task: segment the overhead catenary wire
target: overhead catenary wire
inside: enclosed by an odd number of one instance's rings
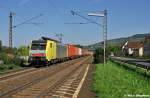
[[[53,1],[53,0],[47,0],[50,7],[53,7],[54,10],[55,10],[55,12],[59,19],[62,21],[62,25],[64,25],[64,22],[66,21],[65,18],[64,19],[63,12],[61,11],[62,10],[57,7]],[[64,35],[63,32],[60,32],[63,35],[64,38]],[[61,39],[59,38],[59,40],[62,40],[62,36],[61,36]],[[66,27],[69,30],[70,28]],[[66,25],[65,26],[66,26]],[[55,35],[56,36],[56,35]],[[57,37],[58,37],[58,36]],[[60,36],[59,36],[60,37]]]
[[[15,28],[24,24],[28,24],[28,22],[29,22],[42,16],[43,16],[43,14],[39,14],[39,15],[33,17],[27,20],[25,20],[25,21],[14,26],[12,27]]]
[[[107,10],[102,11],[102,13],[98,14],[100,13],[96,14],[98,13],[92,13],[87,15],[94,16],[103,17],[103,25],[100,24],[94,21],[90,21],[92,20],[88,18],[83,16],[72,10],[71,9],[71,13],[73,16],[76,15],[90,22],[98,25],[103,27],[103,33],[104,47],[104,66],[106,62],[106,48],[107,34]]]
[[[52,0],[48,0],[48,4],[52,7],[54,8],[52,9],[54,9],[56,13],[62,21],[65,21],[63,17],[62,13],[58,8],[53,2]]]
[[[67,23],[63,23],[66,24],[88,24],[92,22],[65,22]]]
[[[104,26],[100,24],[84,16],[79,14],[76,12],[72,10],[71,9],[71,14],[74,15],[76,15],[92,23],[96,24],[100,26]]]
[[[30,23],[26,23],[24,24],[29,24],[38,25],[45,24],[41,22],[42,23],[38,22],[40,23],[36,22],[28,22]]]

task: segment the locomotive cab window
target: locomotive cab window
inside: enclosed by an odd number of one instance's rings
[[[50,48],[52,48],[52,43],[50,43]]]
[[[46,48],[46,43],[32,43],[31,49],[34,50],[45,50]]]

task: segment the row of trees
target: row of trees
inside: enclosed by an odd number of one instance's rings
[[[119,56],[122,55],[122,51],[121,46],[107,46],[106,49],[106,57],[110,56],[112,52],[115,56]],[[103,52],[104,54],[103,50],[104,51],[102,47],[98,47],[100,48],[95,49],[94,59],[94,63],[103,63],[103,58],[104,60],[103,54],[104,56]]]

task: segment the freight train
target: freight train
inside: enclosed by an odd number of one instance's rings
[[[50,65],[56,63],[65,61],[77,58],[88,55],[92,55],[92,52],[87,50],[88,49],[83,49],[79,48],[72,44],[63,44],[56,40],[49,38],[43,37],[39,40],[32,40],[31,45],[30,43],[29,56],[28,62],[33,65],[36,66],[46,65]]]

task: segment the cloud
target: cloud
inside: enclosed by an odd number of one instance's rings
[[[19,2],[19,6],[22,6],[26,4],[32,0],[22,0]]]

